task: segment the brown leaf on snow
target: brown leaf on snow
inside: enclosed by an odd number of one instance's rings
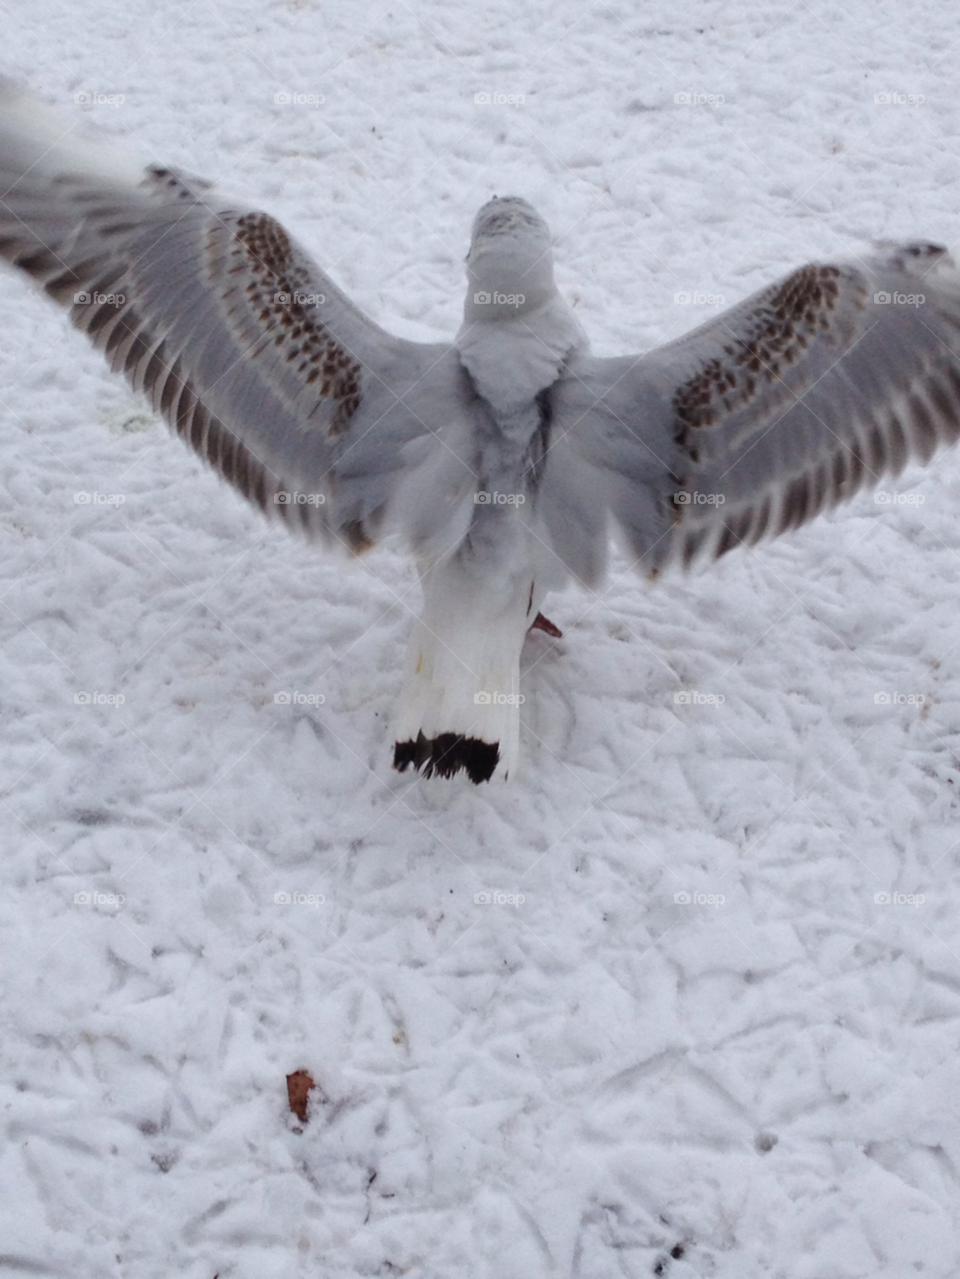
[[[290,1110],[296,1115],[301,1122],[307,1122],[308,1103],[310,1091],[315,1087],[314,1081],[307,1071],[300,1069],[286,1076],[289,1106]]]

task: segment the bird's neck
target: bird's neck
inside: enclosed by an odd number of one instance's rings
[[[557,292],[553,277],[552,256],[548,248],[541,248],[539,244],[497,239],[490,243],[472,247],[467,260],[468,286],[464,312],[464,324],[496,318],[506,318],[534,314]]]
[[[462,364],[470,374],[477,392],[490,403],[499,416],[510,413],[519,406],[529,405],[537,395],[555,382],[564,363],[573,352],[585,347],[585,339],[575,317],[555,292],[540,308],[515,315],[489,315],[481,319],[471,318],[468,311],[457,339],[457,346]]]

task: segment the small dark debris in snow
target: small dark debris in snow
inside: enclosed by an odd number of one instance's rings
[[[670,1256],[674,1259],[679,1259],[683,1257],[685,1252],[685,1245],[682,1243],[678,1243],[671,1249]]]
[[[286,1076],[289,1107],[301,1122],[307,1122],[309,1093],[315,1086],[314,1081],[307,1071],[300,1069]]]
[[[78,810],[74,816],[74,820],[78,823],[87,826],[100,826],[110,824],[113,819],[110,813],[103,810]]]
[[[768,1153],[778,1142],[778,1138],[775,1134],[768,1132],[760,1132],[755,1139],[755,1147],[759,1153]]]

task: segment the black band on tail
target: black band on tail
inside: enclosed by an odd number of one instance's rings
[[[445,733],[428,740],[421,731],[415,741],[396,742],[393,767],[403,773],[411,764],[426,777],[437,775],[448,779],[463,769],[475,784],[489,780],[498,764],[500,756],[499,746],[453,733]]]

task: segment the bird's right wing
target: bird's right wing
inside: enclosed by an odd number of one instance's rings
[[[898,474],[910,458],[926,463],[937,447],[960,439],[960,279],[944,250],[927,244],[890,245],[863,261],[805,266],[676,341],[638,357],[574,360],[553,393],[551,442],[539,500],[556,551],[582,580],[595,579],[601,569],[611,515],[639,567],[654,573],[676,560],[688,565],[697,554],[720,556],[732,547],[791,529],[884,477]]]
[[[308,531],[362,551],[389,527],[399,526],[416,548],[430,539],[445,510],[459,510],[471,485],[472,393],[454,347],[404,341],[385,332],[354,306],[272,216],[232,203],[208,184],[165,169],[132,167],[77,128],[78,123],[0,81],[0,254],[36,279],[138,390],[144,390],[180,436],[256,505]]]

